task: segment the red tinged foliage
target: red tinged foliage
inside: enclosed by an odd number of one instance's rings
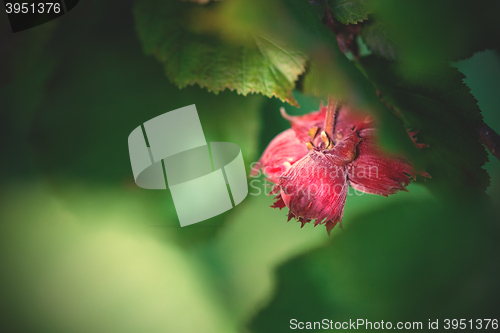
[[[281,209],[285,206],[289,208],[288,220],[295,218],[303,225],[314,220],[314,225],[326,224],[328,234],[342,219],[349,184],[356,190],[366,193],[388,196],[401,190],[406,191],[406,186],[419,175],[426,177],[430,177],[426,172],[417,172],[404,156],[386,153],[378,146],[376,125],[371,117],[352,110],[344,104],[333,113],[333,107],[320,106],[320,110],[301,116],[289,116],[282,110],[283,115],[291,124],[291,128],[276,136],[267,147],[259,161],[257,168],[261,168],[268,179],[276,184],[271,194],[277,194],[275,202],[272,207]],[[408,132],[417,148],[424,148],[426,144],[417,144],[414,136],[417,132]]]
[[[335,33],[338,45],[341,51],[345,54],[350,50],[356,59],[359,58],[359,46],[356,39],[361,32],[363,22],[356,24],[349,24],[345,25],[338,21],[334,18],[330,9],[327,5],[325,8],[325,13],[322,20],[325,25],[333,32]]]

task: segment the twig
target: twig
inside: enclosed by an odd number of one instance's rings
[[[500,135],[499,135],[491,128],[486,124],[484,122],[480,128],[479,127],[480,140],[484,145],[496,158],[500,160]]]

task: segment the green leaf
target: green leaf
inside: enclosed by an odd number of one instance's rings
[[[489,177],[487,173],[482,167],[487,160],[487,153],[479,141],[479,127],[482,123],[482,117],[475,98],[470,94],[470,89],[461,81],[465,76],[456,69],[446,65],[434,66],[431,70],[415,72],[407,70],[403,72],[399,66],[373,56],[360,59],[360,66],[379,91],[382,99],[404,122],[408,129],[419,131],[417,135],[419,143],[424,143],[430,146],[421,150],[425,160],[425,169],[433,178],[425,181],[434,192],[449,195],[478,195],[483,193],[489,184]]]
[[[369,24],[364,27],[362,34],[367,44],[374,53],[390,60],[396,55],[399,60],[403,60],[414,66],[422,68],[435,61],[455,61],[470,57],[475,52],[489,48],[498,46],[500,38],[500,25],[497,16],[500,9],[500,2],[493,0],[486,0],[472,4],[466,1],[442,0],[437,2],[433,0],[410,1],[388,0],[380,0],[372,3],[370,7],[370,21],[374,19],[374,25]],[[392,54],[391,49],[401,51],[397,54]]]
[[[152,54],[163,64],[167,77],[180,88],[196,84],[212,92],[217,93],[225,89],[234,90],[240,94],[259,93],[269,97],[274,96],[295,105],[296,103],[291,92],[299,75],[305,71],[306,57],[301,53],[285,48],[274,41],[261,36],[247,36],[242,40],[230,40],[212,32],[194,31],[190,25],[194,15],[209,10],[214,6],[202,7],[192,3],[177,1],[164,1],[149,0],[138,2],[134,9],[137,30],[146,54]]]
[[[496,282],[500,277],[499,266],[493,264],[498,256],[500,248],[497,240],[499,236],[498,221],[491,208],[477,202],[447,204],[433,200],[424,193],[415,195],[412,187],[405,200],[399,195],[383,199],[393,204],[358,214],[355,219],[346,224],[344,230],[334,235],[328,244],[290,261],[278,269],[279,284],[275,299],[254,320],[251,327],[253,332],[282,332],[284,327],[289,328],[291,318],[306,322],[321,321],[326,318],[334,322],[355,321],[358,317],[373,322],[390,321],[394,330],[397,322],[423,321],[423,329],[427,328],[429,317],[433,321],[439,319],[440,326],[446,318],[476,317],[496,314],[499,289]],[[359,330],[374,331],[361,325]],[[476,227],[471,227],[472,220]]]
[[[334,18],[344,24],[356,24],[363,21],[367,20],[370,13],[369,3],[372,2],[369,0],[329,0],[328,5]]]

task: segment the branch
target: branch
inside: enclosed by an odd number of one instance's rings
[[[491,153],[493,155],[498,159],[500,160],[500,135],[499,135],[491,128],[485,123],[483,123],[479,129],[480,139],[480,140],[484,145]]]

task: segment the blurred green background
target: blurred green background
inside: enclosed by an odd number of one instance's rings
[[[291,115],[318,110],[320,99],[294,91],[300,109],[257,94],[242,96],[227,90],[216,95],[194,85],[180,90],[167,79],[160,63],[143,52],[134,24],[131,1],[112,2],[82,1],[74,10],[55,21],[12,35],[6,16],[1,14],[0,113],[1,176],[0,191],[0,321],[1,332],[289,332],[291,319],[306,321],[364,319],[375,321],[422,321],[426,329],[428,320],[447,319],[500,318],[500,220],[500,162],[491,156],[485,167],[492,178],[487,198],[448,199],[435,197],[422,182],[410,185],[409,190],[387,198],[370,195],[348,195],[342,229],[336,228],[329,238],[324,228],[286,221],[286,212],[269,208],[273,200],[264,193],[269,190],[262,178],[250,178],[250,196],[236,208],[212,219],[181,229],[169,192],[140,189],[133,182],[126,137],[138,125],[162,113],[195,103],[208,141],[229,141],[241,146],[248,172],[272,138],[289,126],[278,114],[283,104]],[[490,49],[452,64],[463,72],[489,126],[500,131],[500,54]]]

